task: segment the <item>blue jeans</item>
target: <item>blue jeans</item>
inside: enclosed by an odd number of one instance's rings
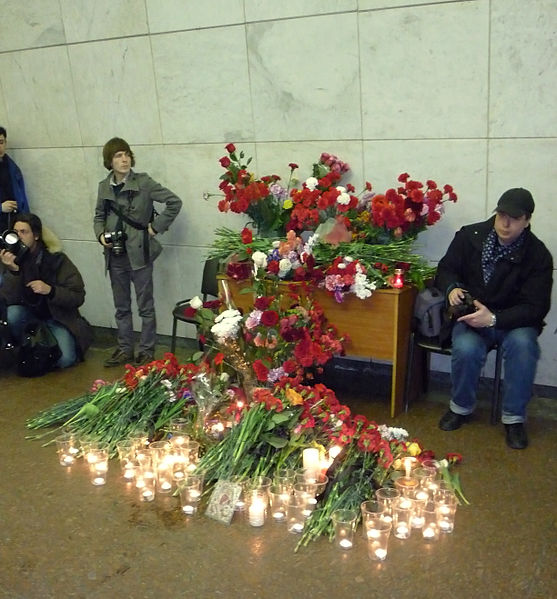
[[[63,325],[57,321],[50,319],[45,321],[46,325],[55,337],[62,354],[56,365],[59,368],[64,368],[75,365],[78,357],[77,352],[76,340],[70,331]],[[39,320],[30,309],[22,305],[10,305],[7,309],[7,319],[10,332],[15,341],[15,345],[21,345],[24,335],[26,326],[31,323],[35,323]]]
[[[481,371],[485,363],[487,354],[496,344],[501,347],[503,354],[504,371],[502,411],[502,422],[506,424],[523,423],[526,419],[526,408],[531,396],[540,352],[537,330],[531,326],[507,330],[495,328],[473,328],[463,323],[455,323],[452,334],[452,354],[451,363],[452,395],[449,408],[457,414],[468,415],[474,411],[476,404],[476,394]]]

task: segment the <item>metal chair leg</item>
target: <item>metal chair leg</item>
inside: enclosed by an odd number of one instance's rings
[[[501,385],[502,363],[503,353],[502,348],[498,346],[496,349],[496,360],[494,378],[492,395],[491,418],[491,424],[494,425],[499,421],[501,413]]]
[[[174,354],[175,353],[176,345],[177,322],[177,318],[173,318],[173,324],[171,341],[170,352]]]

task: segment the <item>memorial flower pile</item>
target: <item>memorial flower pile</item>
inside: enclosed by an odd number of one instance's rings
[[[219,210],[246,214],[250,218],[241,233],[228,228],[218,228],[209,256],[230,262],[226,274],[236,279],[249,278],[254,272],[252,258],[266,264],[256,264],[256,268],[264,268],[268,277],[289,280],[305,280],[330,288],[324,281],[326,276],[336,274],[337,266],[352,258],[366,274],[367,285],[350,285],[350,292],[360,292],[359,297],[369,297],[366,291],[389,286],[394,270],[402,268],[405,272],[405,280],[421,288],[424,280],[431,277],[435,271],[422,257],[413,253],[412,246],[418,234],[439,221],[447,202],[457,202],[457,196],[450,184],[439,186],[433,179],[427,179],[425,184],[406,173],[399,174],[396,186],[377,193],[369,181],[358,194],[351,183],[343,184],[342,179],[350,170],[349,165],[336,156],[324,152],[313,165],[311,175],[300,183],[293,177],[299,166],[293,162],[289,164],[290,173],[287,183],[283,186],[278,175],[257,176],[247,169],[252,160],[230,143],[226,147],[228,154],[219,160],[226,172],[221,176]]]

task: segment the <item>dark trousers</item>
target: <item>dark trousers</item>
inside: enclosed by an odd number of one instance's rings
[[[139,351],[153,354],[156,340],[156,320],[153,291],[153,263],[137,270],[132,270],[128,257],[124,256],[110,256],[109,271],[115,309],[115,316],[118,334],[118,345],[120,349],[129,354],[133,354],[135,342],[131,304],[131,286],[133,282],[139,316],[142,322]]]

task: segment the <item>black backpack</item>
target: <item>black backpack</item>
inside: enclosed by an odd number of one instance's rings
[[[7,310],[5,301],[0,297],[0,368],[11,368],[15,362],[16,356],[16,351],[10,332],[7,321]]]
[[[40,321],[35,323],[31,323],[26,326],[23,341],[18,351],[17,364],[17,371],[20,376],[27,377],[36,377],[41,376],[54,369],[62,354],[55,337],[46,324]]]
[[[436,337],[440,335],[444,319],[445,303],[445,298],[442,292],[434,287],[427,287],[418,293],[415,303],[414,309],[415,329],[425,337]]]

